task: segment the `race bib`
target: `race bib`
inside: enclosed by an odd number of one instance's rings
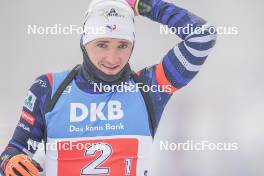
[[[75,141],[76,142],[68,141],[58,142],[58,176],[85,176],[90,175],[97,176],[95,175],[120,176],[136,176],[136,170],[138,155],[138,139],[121,138],[123,139],[105,139],[97,140]]]

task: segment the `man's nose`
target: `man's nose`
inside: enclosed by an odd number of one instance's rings
[[[109,51],[106,58],[108,58],[106,60],[109,64],[114,65],[118,65],[120,62],[120,58],[118,52],[119,51],[117,51],[114,49],[113,49]]]

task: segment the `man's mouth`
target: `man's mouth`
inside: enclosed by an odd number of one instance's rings
[[[115,65],[111,66],[102,64],[102,66],[108,69],[113,70],[119,67],[119,65]]]

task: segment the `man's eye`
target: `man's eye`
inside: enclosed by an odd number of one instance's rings
[[[126,44],[121,44],[123,45],[119,45],[119,47],[120,49],[124,49],[128,48],[128,45]]]
[[[107,48],[107,45],[105,44],[98,44],[97,46],[100,48]]]

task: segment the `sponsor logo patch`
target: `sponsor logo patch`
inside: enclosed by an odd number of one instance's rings
[[[118,13],[117,12],[114,8],[111,8],[109,12],[107,14],[108,17],[117,17],[124,18],[125,16]]]
[[[26,98],[24,102],[24,107],[31,111],[32,112],[33,111],[36,99],[36,96],[30,91],[29,90]]]
[[[80,103],[71,103],[70,106],[70,122],[81,122],[88,118],[92,122],[94,122],[98,120],[102,120],[103,121],[108,120],[113,121],[121,119],[124,117],[124,111],[123,111],[121,102],[116,100],[111,100],[108,102],[100,102],[99,104],[97,103],[91,103],[91,104],[87,106],[87,105]],[[104,114],[103,109],[104,109],[107,108],[107,114]]]
[[[72,86],[67,86],[63,92],[62,94],[70,94],[72,89]]]
[[[99,16],[104,16],[108,21],[110,16],[111,17],[125,18],[125,15],[121,14],[116,11],[116,9],[112,8],[108,11],[104,10],[104,9],[100,11],[101,15]]]
[[[30,128],[23,123],[20,123],[17,125],[26,131],[30,132]]]
[[[21,117],[23,119],[27,122],[32,125],[34,125],[35,121],[35,118],[31,115],[28,113],[24,111],[23,110]]]
[[[110,32],[114,32],[112,31],[116,30],[116,25],[106,25],[106,28],[110,30]]]
[[[46,88],[47,86],[47,85],[46,81],[44,81],[40,79],[37,80],[33,83],[35,84],[39,84],[41,87]]]

